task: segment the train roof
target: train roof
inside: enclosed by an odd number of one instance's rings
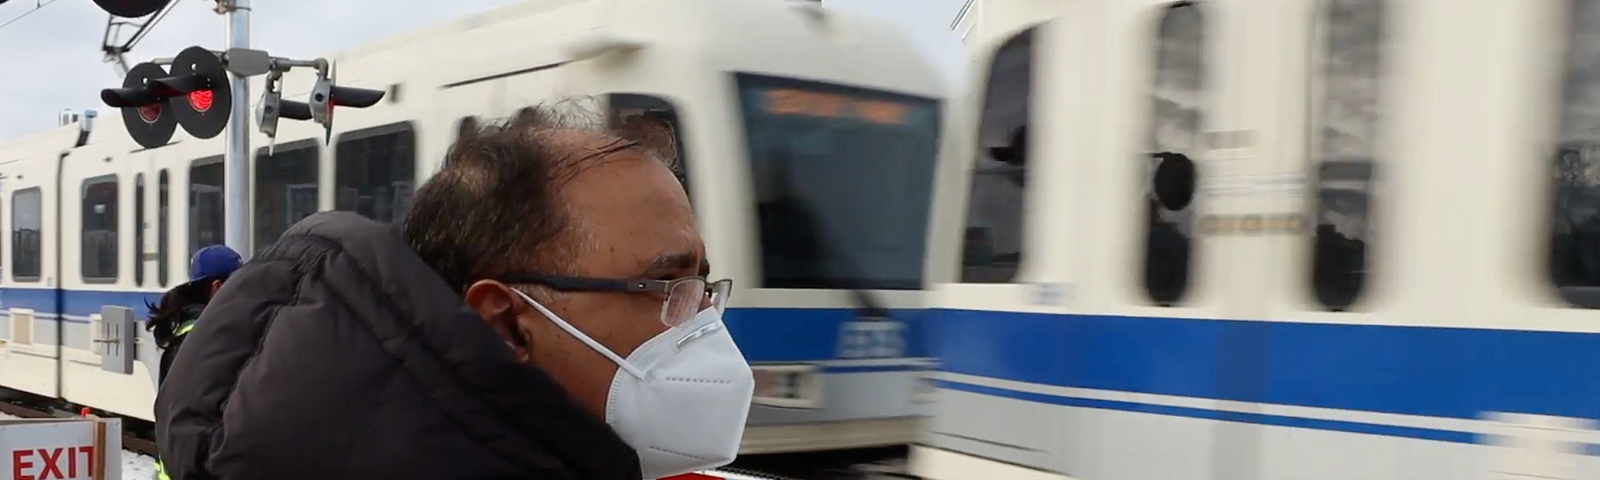
[[[789,0],[673,0],[529,0],[478,13],[470,14],[323,56],[335,62],[338,84],[378,89],[403,84],[406,92],[437,90],[446,85],[573,61],[572,45],[598,33],[616,34],[639,45],[639,54],[663,60],[650,62],[657,68],[668,65],[786,75],[896,90],[942,98],[947,88],[940,74],[902,30],[887,22],[820,8],[816,2]],[[77,126],[58,127],[60,138],[46,132],[0,142],[0,159],[37,156],[34,150],[54,152],[73,147]],[[119,111],[101,107],[88,143],[125,142],[130,150],[138,148],[123,129]],[[284,76],[284,98],[308,95],[314,73],[311,69],[295,69]],[[251,78],[251,104],[257,102],[265,80],[260,76]],[[837,50],[844,45],[866,45],[872,48],[853,48],[850,55],[837,55]],[[190,138],[180,127],[174,136],[175,142]]]

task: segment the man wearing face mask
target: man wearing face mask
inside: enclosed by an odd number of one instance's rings
[[[206,310],[156,400],[158,442],[173,479],[519,479],[626,480],[659,478],[725,465],[737,452],[754,387],[751,371],[720,320],[732,284],[708,279],[709,264],[685,193],[663,160],[672,156],[629,138],[649,138],[578,122],[560,122],[549,110],[529,109],[512,124],[465,136],[452,147],[442,169],[417,190],[402,229],[341,212],[319,213],[291,227],[278,242],[233,275]]]

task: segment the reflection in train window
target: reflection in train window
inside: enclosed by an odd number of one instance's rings
[[[170,193],[168,169],[162,168],[158,176],[158,182],[157,257],[157,274],[159,287],[167,287],[169,280],[168,256],[169,246],[169,217]]]
[[[1163,197],[1168,187],[1157,188],[1156,173],[1162,169],[1162,164],[1182,163],[1177,171],[1186,171],[1187,196],[1193,193],[1193,160],[1200,158],[1204,115],[1209,99],[1204,85],[1207,61],[1204,56],[1206,46],[1205,25],[1200,6],[1195,2],[1178,2],[1167,8],[1160,20],[1156,43],[1154,80],[1151,92],[1152,107],[1148,135],[1152,151],[1138,159],[1152,171],[1147,178],[1142,208],[1147,221],[1143,260],[1144,284],[1150,300],[1156,305],[1169,306],[1179,302],[1187,291],[1193,264],[1194,207],[1192,201],[1175,202]]]
[[[118,233],[119,187],[116,175],[106,175],[87,179],[81,185],[81,213],[80,222],[81,248],[80,263],[82,280],[87,283],[115,283],[118,276]]]
[[[1384,79],[1381,69],[1386,36],[1382,0],[1323,0],[1319,29],[1320,65],[1313,81],[1314,103],[1311,141],[1318,193],[1310,279],[1316,301],[1329,310],[1342,310],[1354,304],[1363,292],[1368,262],[1368,245],[1375,226],[1368,219],[1373,196],[1377,135],[1382,110],[1379,99]]]
[[[34,187],[15,192],[12,197],[12,280],[18,282],[36,282],[40,280],[42,269],[42,194],[40,188]]]
[[[1585,308],[1600,308],[1600,107],[1600,25],[1600,0],[1571,0],[1569,4],[1567,44],[1559,144],[1549,161],[1553,161],[1553,200],[1549,267],[1552,281],[1565,301],[1574,306]]]
[[[145,196],[144,173],[139,173],[135,177],[134,205],[135,209],[134,222],[134,259],[135,275],[134,282],[135,286],[143,287],[145,276],[145,262],[144,258],[145,248],[145,230],[144,226],[145,218]]]
[[[922,289],[934,171],[937,161],[941,110],[937,99],[795,79],[736,73],[759,234],[762,286],[767,288],[876,289]]]
[[[377,221],[397,223],[404,219],[414,189],[416,160],[415,132],[410,121],[344,133],[339,137],[335,153],[335,210],[354,212]]]
[[[219,155],[197,160],[191,163],[189,175],[189,210],[188,214],[189,250],[183,257],[187,260],[202,247],[225,243],[224,216],[224,172],[223,157]]]
[[[656,96],[636,94],[614,93],[608,96],[608,122],[611,127],[624,131],[668,158],[663,159],[671,162],[672,170],[687,191],[688,185],[686,152],[684,148],[682,126],[676,109],[666,100]]]
[[[1013,280],[1018,271],[1023,241],[1024,215],[1024,187],[1026,182],[1027,126],[1030,112],[1034,27],[1016,34],[998,48],[991,62],[978,135],[979,147],[971,173],[970,193],[962,245],[963,249],[960,282],[965,283],[1005,283]]]
[[[259,254],[272,246],[290,226],[318,211],[318,195],[320,150],[316,140],[302,140],[277,146],[270,156],[266,148],[258,149],[255,160],[253,217],[254,229],[253,250]]]

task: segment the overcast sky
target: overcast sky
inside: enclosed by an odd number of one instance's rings
[[[121,84],[113,64],[104,63],[99,50],[107,16],[90,0],[11,0],[0,6],[0,24],[12,23],[0,28],[0,108],[0,139],[7,139],[54,127],[58,110],[93,108],[105,113],[110,110],[98,101],[98,90]],[[256,2],[252,25],[253,46],[278,56],[307,57],[337,51],[455,17],[519,1],[513,0],[268,0]],[[932,59],[954,77],[958,69],[959,41],[946,29],[962,0],[824,0],[830,8],[862,12],[894,20],[918,39]],[[214,3],[202,0],[175,0],[181,3],[136,46],[128,58],[131,63],[172,55],[184,47],[197,44],[220,50],[223,44],[223,18],[210,10]],[[123,39],[133,31],[127,27]],[[43,2],[44,7],[28,14]]]

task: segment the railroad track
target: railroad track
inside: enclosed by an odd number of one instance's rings
[[[0,401],[0,412],[8,415],[26,419],[51,418],[69,418],[78,416],[78,414],[52,409],[42,409],[30,406]],[[122,437],[122,449],[145,455],[154,456],[157,449],[155,442],[149,439],[141,437],[125,428]]]

